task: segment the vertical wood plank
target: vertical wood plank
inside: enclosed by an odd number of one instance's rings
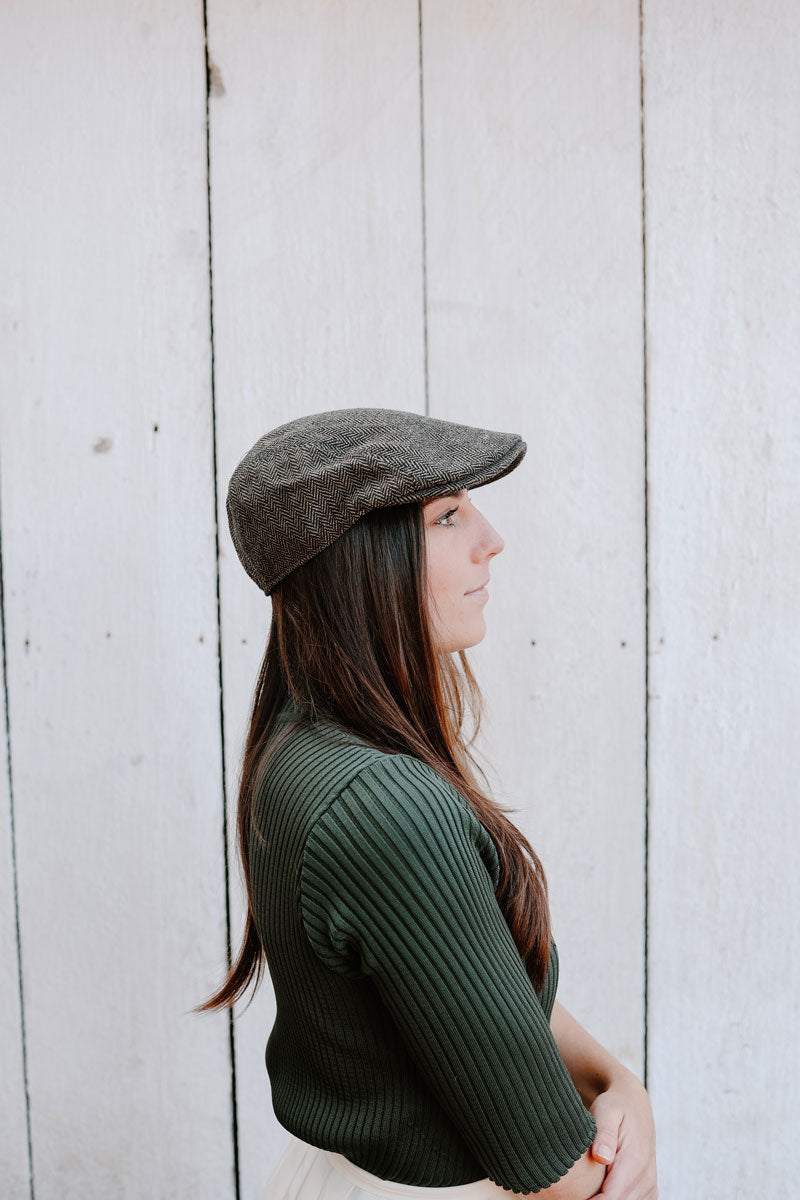
[[[495,794],[538,851],[548,876],[555,934],[561,957],[560,1001],[632,1070],[643,1073],[644,773],[644,540],[641,181],[638,10],[629,0],[598,6],[581,2],[534,4],[437,2],[423,5],[424,102],[430,412],[438,416],[521,433],[529,445],[525,460],[509,477],[473,493],[473,500],[504,538],[505,548],[492,565],[486,638],[469,652],[486,695],[487,715],[478,745],[491,765]]]
[[[800,705],[800,568],[796,549],[800,516],[800,412],[797,383],[800,361],[798,212],[800,208],[800,11],[785,2],[696,5],[682,0],[669,5],[646,3],[644,17],[645,112],[652,614],[651,747],[650,1080],[659,1133],[663,1196],[768,1196],[781,1200],[797,1195],[794,1125],[800,1093],[800,965],[794,928],[800,901],[797,824]]]
[[[4,1200],[29,1200],[29,1167],[23,1056],[23,1024],[20,1000],[18,952],[12,838],[12,808],[9,784],[6,724],[6,707],[4,697],[0,707],[2,726],[0,733],[0,879],[0,1113],[2,1117],[2,1135],[0,1139],[0,1175]]]
[[[422,251],[419,110],[418,14],[416,0],[312,0],[307,3],[228,1],[209,5],[209,39],[214,81],[210,103],[215,359],[219,459],[218,502],[221,515],[221,596],[227,790],[233,941],[238,949],[245,912],[235,839],[237,788],[249,706],[268,631],[271,605],[245,574],[237,558],[223,513],[230,472],[250,445],[267,430],[304,413],[357,405],[424,410]],[[236,1065],[242,1197],[256,1196],[289,1138],[272,1112],[263,1052],[275,1017],[273,988],[267,974],[250,1005],[236,1007]]]
[[[134,6],[17,5],[2,38],[3,162],[13,165],[0,179],[6,293],[0,372],[3,434],[1,479],[9,691],[34,1169],[37,1200],[234,1195],[228,1030],[189,1011],[204,995],[225,947],[224,896],[209,327],[204,38],[201,6],[145,0]]]

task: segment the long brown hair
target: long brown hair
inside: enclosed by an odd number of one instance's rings
[[[547,881],[542,864],[526,837],[504,814],[518,810],[502,806],[477,784],[475,772],[487,779],[470,752],[480,728],[483,698],[463,649],[457,652],[461,672],[450,654],[437,654],[428,615],[427,562],[423,502],[414,502],[371,510],[326,548],[288,575],[271,593],[272,611],[268,640],[255,689],[239,784],[237,839],[249,907],[241,949],[223,985],[193,1012],[232,1007],[255,977],[255,992],[263,975],[266,959],[255,926],[248,853],[254,803],[267,758],[277,748],[273,738],[276,715],[289,696],[299,711],[299,720],[329,722],[353,733],[385,752],[410,754],[430,765],[465,797],[492,838],[499,854],[500,873],[496,896],[533,985],[541,991],[548,970],[551,936]],[[473,735],[465,744],[461,726],[468,706],[474,721]]]

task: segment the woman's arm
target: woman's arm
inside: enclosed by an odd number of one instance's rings
[[[608,1091],[612,1084],[640,1082],[635,1074],[611,1054],[556,1000],[551,1015],[551,1029],[561,1055],[586,1107],[590,1107],[600,1093]]]
[[[586,1107],[590,1109],[597,1122],[597,1134],[587,1154],[609,1165],[602,1186],[603,1196],[616,1200],[635,1195],[642,1200],[657,1200],[655,1129],[648,1093],[637,1076],[601,1046],[557,1000],[551,1015],[551,1029],[560,1054]],[[593,1196],[600,1196],[599,1186]]]

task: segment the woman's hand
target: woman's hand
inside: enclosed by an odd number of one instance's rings
[[[652,1110],[646,1089],[632,1072],[626,1071],[613,1077],[607,1090],[601,1092],[589,1106],[599,1129],[590,1149],[592,1157],[609,1165],[603,1184],[595,1196],[602,1200],[657,1200],[655,1145],[655,1129]]]

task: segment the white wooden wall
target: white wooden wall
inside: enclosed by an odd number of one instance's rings
[[[5,1200],[254,1200],[289,1137],[273,1116],[263,1056],[275,1009],[268,975],[249,1007],[202,1017],[189,1012],[223,977],[228,937],[238,949],[245,907],[235,847],[235,807],[246,717],[269,623],[269,603],[241,571],[223,509],[229,473],[256,436],[298,414],[346,405],[399,407],[523,434],[530,449],[519,470],[474,497],[506,541],[494,566],[485,640],[469,652],[488,701],[480,748],[496,793],[538,848],[549,876],[564,1005],[647,1083],[656,1115],[661,1199],[797,1196],[790,1124],[800,1099],[798,908],[800,369],[800,7],[790,0],[547,2],[452,0],[224,0],[89,4],[9,3],[0,17],[1,140],[0,515],[4,689],[0,766],[0,1192]]]

